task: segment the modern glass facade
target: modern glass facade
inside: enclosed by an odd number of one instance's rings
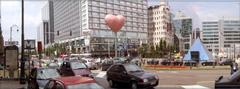
[[[179,12],[178,11],[173,19],[174,29],[175,33],[179,40],[180,41],[179,44],[180,51],[183,51],[184,53],[188,53],[187,52],[189,49],[191,45],[190,38],[191,33],[192,35],[192,20],[191,18],[186,16],[180,11]]]

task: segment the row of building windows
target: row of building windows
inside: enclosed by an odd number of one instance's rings
[[[240,43],[240,41],[224,41],[224,43]]]
[[[240,23],[240,21],[224,21],[224,23]]]
[[[220,42],[216,41],[211,41],[213,42],[202,42],[205,44],[218,44]]]
[[[129,2],[125,2],[128,4],[124,4],[112,3],[106,2],[108,3],[94,1],[93,2],[89,2],[88,5],[100,6],[101,7],[115,8],[118,9],[116,8],[120,8],[120,6],[122,6],[126,7],[127,10],[127,7],[132,8],[143,8],[147,9],[147,5],[141,4],[132,3],[133,5],[127,3]]]
[[[218,30],[218,28],[204,28],[203,31],[207,30],[206,31],[214,30]]]
[[[203,27],[218,27],[218,25],[203,25]]]
[[[240,31],[224,31],[224,35],[226,33],[240,33]]]
[[[218,34],[220,32],[203,32],[203,34]]]
[[[203,22],[203,24],[218,24],[218,22]]]
[[[203,38],[204,41],[215,40],[219,40],[219,38]]]
[[[225,40],[240,40],[240,36],[237,38],[225,38]]]
[[[203,37],[219,37],[219,35],[203,35]]]

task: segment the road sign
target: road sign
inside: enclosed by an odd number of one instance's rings
[[[24,40],[24,49],[35,49],[35,40]]]
[[[5,41],[5,46],[7,46],[18,45],[18,41]]]

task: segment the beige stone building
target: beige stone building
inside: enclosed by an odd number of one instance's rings
[[[155,46],[159,44],[161,39],[165,40],[168,46],[169,45],[173,45],[174,32],[172,31],[171,20],[171,16],[170,9],[167,2],[163,1],[161,1],[160,4],[161,5],[151,6],[148,8],[148,34],[149,42],[153,45]]]

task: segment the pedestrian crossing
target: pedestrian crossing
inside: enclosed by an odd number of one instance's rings
[[[196,85],[158,85],[158,86],[154,88],[156,89],[210,89],[212,88],[204,87],[206,86]]]
[[[182,87],[182,88],[187,89],[210,89],[210,88],[199,85],[185,85],[183,86]]]

